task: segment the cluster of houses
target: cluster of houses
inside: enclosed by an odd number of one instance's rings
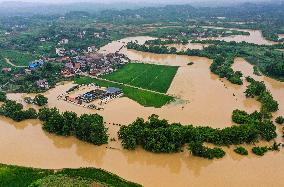
[[[23,76],[28,75],[32,73],[32,71],[36,70],[41,67],[45,64],[45,61],[41,59],[30,62],[29,65],[25,68],[20,68],[16,73],[14,76],[16,78],[22,77]],[[36,83],[37,86],[42,89],[49,89],[49,84],[47,79],[39,79],[41,80],[37,80]],[[6,68],[2,68],[2,73],[10,73],[12,70],[12,68],[8,67],[10,68],[4,67]]]
[[[130,60],[126,55],[119,53],[115,52],[117,53],[110,53],[106,55],[98,54],[97,54],[92,57],[94,62],[89,64],[90,69],[89,74],[93,76],[98,76],[111,73],[115,71],[121,67],[122,66],[130,62]]]
[[[55,48],[55,52],[57,56],[61,57],[72,56],[76,56],[80,54],[81,53],[90,53],[98,51],[99,50],[95,47],[97,46],[89,46],[85,49],[79,49],[81,48],[67,50],[63,47],[61,47]]]
[[[59,62],[64,63],[64,67],[61,72],[62,76],[66,78],[82,74],[88,74],[92,76],[98,76],[111,73],[115,71],[122,66],[130,61],[124,54],[116,53],[111,53],[106,55],[98,53],[91,53],[93,54],[89,54],[73,57],[66,57],[58,59],[57,58],[57,62]]]
[[[102,89],[102,88],[95,85],[88,85],[90,86],[94,86],[95,88],[96,89],[92,90],[80,95],[74,96],[73,97],[68,95],[62,96],[59,97],[64,99],[64,100],[75,104],[93,109],[96,109],[99,110],[104,108],[99,106],[107,103],[116,98],[123,96],[123,92],[121,89],[113,87],[109,87],[105,89]],[[92,104],[90,103],[97,100],[98,105]],[[71,93],[68,90],[67,94]],[[74,91],[75,88],[71,90]],[[89,104],[90,105],[85,105],[85,104]]]

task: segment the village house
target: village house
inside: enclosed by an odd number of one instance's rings
[[[61,71],[61,75],[65,78],[68,78],[74,76],[74,75],[71,71],[70,69],[66,68],[65,68]]]
[[[45,79],[41,79],[42,80],[38,80],[36,83],[39,88],[45,89],[49,89],[49,85],[47,80]]]
[[[54,61],[60,63],[66,63],[71,61],[70,57],[66,56],[64,57],[60,57],[55,59]]]
[[[25,74],[27,75],[32,73],[32,70],[28,69],[25,69]]]
[[[90,69],[89,74],[93,76],[97,76],[96,77],[102,74],[102,70],[101,70],[94,68],[95,69]]]
[[[62,45],[70,43],[69,42],[69,40],[65,38],[61,40],[60,40],[58,44],[58,45]]]
[[[44,61],[42,60],[36,60],[32,62],[31,62],[28,67],[29,67],[30,70],[34,70],[44,65]]]
[[[81,68],[81,64],[79,63],[74,63],[74,69],[80,69]]]
[[[56,48],[55,51],[58,56],[64,56],[65,54],[65,49],[63,48]]]
[[[95,47],[97,46],[91,46],[87,48],[87,52],[90,53],[98,51],[99,50]]]
[[[65,65],[65,68],[73,69],[74,67],[72,62],[68,62],[66,63],[65,63],[64,67]]]
[[[2,72],[4,73],[8,73],[11,72],[12,69],[10,68],[2,68]]]

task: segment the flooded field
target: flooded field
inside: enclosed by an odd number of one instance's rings
[[[205,40],[209,39],[216,40],[221,40],[229,42],[231,41],[240,42],[246,41],[245,42],[257,44],[262,45],[270,45],[277,44],[277,42],[270,41],[264,38],[261,31],[259,30],[242,29],[230,28],[232,29],[225,28],[229,30],[236,30],[240,31],[249,32],[249,35],[236,35],[224,37],[220,37],[202,38],[198,38],[201,40]],[[210,28],[215,28],[224,29],[224,28],[222,27],[207,27]]]
[[[140,149],[133,151],[123,150],[117,141],[99,147],[85,143],[71,137],[67,138],[55,136],[44,132],[39,121],[33,120],[17,123],[5,118],[0,118],[0,149],[1,153],[0,158],[1,163],[38,167],[42,168],[85,167],[93,166],[105,169],[127,179],[149,187],[166,186],[230,186],[234,187],[245,186],[283,186],[282,172],[284,169],[284,165],[279,163],[284,162],[283,152],[270,152],[262,157],[251,155],[243,157],[238,155],[233,152],[234,145],[230,148],[224,148],[227,154],[224,158],[217,160],[208,160],[191,156],[185,148],[185,152],[174,154],[153,154]],[[179,66],[178,71],[172,83],[168,93],[176,96],[179,100],[161,108],[144,107],[125,97],[111,101],[103,112],[76,106],[61,100],[57,100],[57,96],[63,93],[74,85],[72,82],[66,82],[44,94],[49,98],[49,107],[56,107],[63,111],[73,111],[79,114],[97,112],[104,117],[106,124],[109,128],[110,138],[117,138],[116,134],[119,128],[116,124],[127,124],[133,121],[138,117],[146,118],[153,113],[172,122],[180,122],[184,124],[207,125],[218,128],[232,126],[231,114],[234,109],[241,109],[251,112],[259,109],[260,103],[253,99],[247,99],[244,94],[245,86],[234,85],[225,80],[219,78],[210,72],[209,67],[212,61],[206,58],[171,55],[160,55],[129,50],[122,48],[128,41],[133,40],[140,42],[150,39],[150,37],[135,37],[113,42],[100,50],[104,52],[113,52],[120,50],[133,60],[141,61],[148,63]],[[249,75],[259,80],[263,80],[272,93],[274,97],[280,104],[278,115],[284,115],[284,83],[263,76],[259,77],[253,75],[253,67],[242,58],[236,58],[233,69],[242,71],[245,76]],[[25,94],[8,94],[9,98],[22,102]],[[189,61],[195,63],[190,66],[186,65]],[[281,128],[277,127],[280,135]],[[283,140],[280,136],[277,140]]]
[[[210,46],[207,44],[193,43],[189,43],[185,45],[179,44],[170,44],[166,46],[170,47],[174,47],[179,51],[186,51],[188,49],[192,50],[196,49],[201,50],[204,48]]]

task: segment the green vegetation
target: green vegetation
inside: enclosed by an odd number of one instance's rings
[[[83,141],[85,141],[97,145],[107,144],[108,140],[108,136],[107,132],[108,130],[105,126],[103,121],[103,117],[96,114],[84,114],[78,117],[76,113],[67,111],[62,114],[60,114],[59,110],[55,108],[50,109],[48,108],[41,108],[37,114],[35,109],[31,108],[27,110],[23,110],[23,105],[18,103],[14,101],[7,100],[0,108],[0,115],[8,117],[16,121],[22,121],[28,119],[40,119],[43,123],[43,129],[48,132],[63,136],[74,136]]]
[[[121,186],[125,187],[130,186],[140,186],[138,184],[126,181],[118,176],[103,170],[94,168],[68,169],[57,170],[38,169],[30,168],[0,164],[0,186],[11,187],[19,186],[26,187],[33,187],[40,186],[38,187],[48,186],[55,187],[60,186],[64,187],[75,186]]]
[[[170,96],[158,93],[148,91],[135,88],[121,84],[117,84],[115,83],[102,80],[100,80],[88,77],[81,77],[75,79],[75,83],[78,84],[86,84],[95,83],[100,86],[105,87],[117,87],[123,90],[124,96],[125,96],[133,100],[146,107],[154,107],[159,108],[168,103],[174,100],[174,98]]]
[[[36,119],[37,117],[37,113],[35,109],[31,108],[30,108],[27,110],[23,110],[23,105],[15,102],[16,101],[12,101],[8,100],[0,107],[0,115],[2,115],[6,117],[8,117],[18,122],[21,121],[28,119]]]
[[[263,156],[266,152],[271,151],[278,151],[281,149],[279,148],[281,145],[281,143],[277,144],[278,143],[274,142],[273,145],[272,145],[268,147],[269,146],[257,147],[253,147],[252,150],[253,153],[259,156]]]
[[[240,110],[237,109],[233,111],[232,116],[232,121],[238,124],[244,124],[256,122],[261,121],[263,116],[262,115],[261,113],[256,111],[250,114],[247,113],[247,112]]]
[[[50,89],[51,88],[55,87],[56,83],[60,81],[64,80],[61,75],[60,72],[62,68],[62,64],[49,63],[45,63],[43,66],[33,71],[29,74],[30,73],[25,73],[24,69],[20,68],[12,71],[14,72],[7,74],[0,74],[0,86],[3,85],[3,90],[8,91],[6,92],[27,93],[40,93],[46,91],[46,89],[42,88],[37,85],[37,81],[45,79],[48,83]]]
[[[23,52],[14,50],[1,50],[0,55],[2,58],[6,58],[10,60],[11,62],[12,63],[17,66],[28,66],[30,62],[35,60],[36,59],[40,57],[27,52]]]
[[[270,114],[268,113],[275,112],[278,110],[278,102],[274,100],[272,95],[266,88],[265,84],[262,82],[256,81],[253,79],[249,77],[246,78],[250,84],[248,85],[246,90],[245,93],[247,97],[257,97],[257,100],[262,103],[261,109],[261,113]]]
[[[145,45],[162,45],[177,44],[186,44],[189,42],[186,40],[183,41],[170,39],[164,40],[159,39],[155,39],[153,40],[147,40],[145,43]]]
[[[231,54],[235,57],[242,57],[246,59],[250,63],[256,67],[258,71],[265,75],[281,80],[284,80],[284,63],[283,58],[284,60],[283,52],[274,50],[277,46],[258,45],[244,42],[239,43],[235,42],[216,41],[212,40],[207,40],[201,41],[197,40],[192,42],[207,44],[213,44],[207,47],[200,51],[196,50],[191,50],[186,53],[190,54],[194,54],[203,56],[208,57],[214,59],[217,54],[222,54],[225,50],[227,54]],[[229,56],[231,55],[226,55]]]
[[[249,144],[254,143],[260,140],[270,141],[276,137],[276,128],[271,121],[262,121],[252,122],[238,126],[234,126],[221,129],[216,129],[209,127],[195,127],[191,125],[184,126],[176,123],[170,124],[165,120],[161,120],[155,115],[151,115],[147,122],[139,118],[130,125],[121,127],[118,133],[119,138],[122,140],[122,146],[126,149],[132,150],[141,145],[145,150],[153,152],[163,152],[167,153],[174,152],[179,152],[185,144],[200,142],[202,146],[203,142],[211,143],[215,145],[222,146],[237,145],[245,143]],[[218,149],[213,149],[214,154],[221,155],[221,151]],[[207,149],[199,145],[196,149],[207,151]],[[192,144],[197,146],[199,144]]]
[[[278,116],[275,121],[277,124],[283,124],[284,122],[284,117],[282,116]]]
[[[38,116],[41,121],[43,121],[43,129],[48,132],[63,136],[75,136],[79,139],[93,144],[98,145],[106,144],[108,141],[108,137],[107,130],[108,130],[105,126],[103,121],[103,117],[96,114],[84,114],[77,118],[77,114],[73,112],[65,112],[62,114],[55,108],[50,109],[46,108],[42,108],[44,109],[40,109]]]
[[[202,145],[202,143],[198,142],[191,142],[188,147],[188,148],[192,155],[209,159],[218,158],[218,159],[223,157],[225,156],[225,152],[220,148],[209,148]]]
[[[37,94],[33,100],[35,104],[39,106],[43,106],[47,104],[48,102],[48,98],[40,94],[38,94],[38,96]]]
[[[253,66],[253,74],[258,75],[256,76],[261,76],[261,74],[257,67],[255,66]]]
[[[241,79],[242,75],[243,74],[239,71],[234,72],[231,66],[234,62],[234,58],[232,57],[228,57],[226,58],[221,56],[217,56],[213,61],[213,62],[210,67],[211,72],[215,73],[215,74],[219,75],[220,78],[227,78],[231,83],[241,85],[243,84],[243,81]]]
[[[6,93],[5,92],[1,92],[0,90],[0,102],[5,102],[7,99]]]
[[[146,46],[148,45],[141,45],[137,43],[133,42],[128,42],[127,46],[128,49],[132,49],[140,51],[149,52],[160,54],[176,54],[180,55],[199,56],[211,58],[215,59],[213,61],[213,62],[210,67],[210,70],[214,73],[218,75],[222,78],[226,78],[231,82],[234,84],[242,85],[243,81],[241,79],[242,75],[243,74],[239,71],[234,72],[231,66],[234,62],[234,56],[236,56],[235,51],[233,51],[230,53],[223,53],[223,50],[219,50],[211,49],[215,47],[213,46],[214,47],[209,46],[203,50],[190,50],[177,52],[177,49],[173,47],[170,48],[165,46],[152,45]]]
[[[235,151],[237,154],[244,155],[248,155],[248,151],[243,147],[238,147],[234,149],[234,153]]]
[[[252,150],[253,153],[259,156],[263,156],[268,150],[268,147],[264,146],[265,147],[253,147]]]
[[[241,43],[209,40],[199,41],[201,40],[195,40],[190,43],[196,43],[213,44],[201,50],[193,49],[195,50],[178,51],[177,53],[177,49],[173,47],[170,48],[166,46],[161,45],[141,45],[135,42],[131,42],[127,44],[127,48],[136,50],[140,51],[149,52],[160,54],[171,54],[206,57],[213,59],[213,63],[210,67],[211,71],[221,77],[225,77],[231,82],[235,84],[242,84],[242,73],[238,71],[234,72],[231,66],[234,62],[234,57],[242,57],[252,64],[257,67],[260,72],[271,77],[279,79],[284,80],[284,60],[283,52],[273,50],[274,48],[270,46],[251,44],[244,42]]]
[[[174,47],[169,47],[161,45],[162,46],[158,45],[156,45],[150,44],[152,45],[147,45],[145,44],[141,45],[136,42],[131,42],[127,43],[127,45],[128,50],[129,49],[133,49],[138,51],[149,52],[159,54],[175,54],[177,53],[177,49]]]
[[[163,93],[166,93],[169,88],[174,77],[177,71],[178,67],[149,64],[137,63],[131,63],[124,66],[116,72],[103,76],[103,78],[114,81],[134,86]]]
[[[235,35],[249,35],[249,32],[246,32],[234,30],[215,28],[207,28],[199,26],[175,26],[177,27],[173,27],[159,28],[147,34],[154,37],[170,39],[168,41],[163,41],[155,40],[151,42],[146,43],[146,44],[163,45],[174,43],[180,43],[184,44],[188,43],[189,40],[200,38],[216,37],[223,37]]]
[[[60,174],[56,175],[50,175],[41,179],[38,180],[30,185],[30,187],[37,187],[44,186],[55,187],[59,186],[66,187],[87,187],[92,186],[92,183],[95,183],[91,180],[86,179],[79,177],[75,177],[73,178],[66,175],[63,175]],[[95,184],[99,186],[101,185],[97,184]],[[102,184],[101,186],[103,186]]]

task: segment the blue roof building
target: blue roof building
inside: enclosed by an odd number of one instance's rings
[[[115,94],[123,92],[121,90],[121,89],[113,87],[108,87],[106,91],[108,95],[109,94]]]
[[[29,65],[29,69],[33,69],[32,70],[42,66],[43,64],[44,66],[44,61],[42,60],[38,60],[31,62]]]

